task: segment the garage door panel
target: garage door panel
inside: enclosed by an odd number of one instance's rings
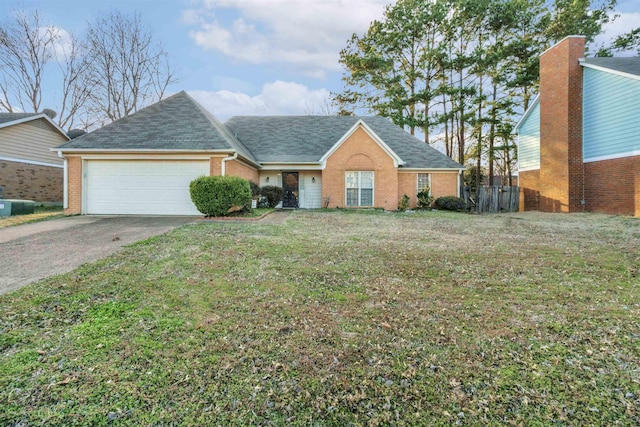
[[[89,160],[86,164],[85,188],[86,192],[86,214],[140,214],[163,215],[201,215],[190,200],[189,184],[195,177],[209,174],[209,161],[123,161]]]

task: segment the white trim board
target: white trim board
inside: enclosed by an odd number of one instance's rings
[[[0,160],[15,162],[17,163],[30,164],[41,166],[44,166],[58,168],[64,168],[64,164],[56,164],[41,162],[22,159],[18,159],[14,158],[0,156]]]
[[[540,168],[539,166],[537,167],[524,168],[520,168],[519,167],[518,172],[522,172],[533,171],[540,170]]]
[[[619,159],[623,158],[630,157],[640,156],[640,150],[636,150],[628,152],[620,153],[604,156],[585,158],[582,163],[590,163],[594,162],[610,160]]]
[[[628,73],[593,64],[586,63],[580,60],[580,65],[584,67],[612,74],[619,76],[633,79],[640,80],[640,76],[638,75]]]
[[[354,134],[359,127],[362,127],[365,132],[387,153],[393,160],[396,168],[400,165],[404,165],[404,161],[376,134],[362,119],[360,119],[323,155],[320,161],[324,163],[342,144]]]

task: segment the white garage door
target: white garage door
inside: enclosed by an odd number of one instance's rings
[[[189,183],[196,177],[209,174],[209,161],[112,161],[90,160],[85,163],[86,214],[126,214],[161,215],[201,215],[190,200]]]

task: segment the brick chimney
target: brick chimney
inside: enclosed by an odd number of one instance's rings
[[[540,55],[540,190],[539,210],[549,212],[576,212],[583,211],[582,199],[583,195],[582,126],[582,69],[578,59],[584,58],[585,36],[569,36]]]

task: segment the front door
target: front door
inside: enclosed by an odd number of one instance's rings
[[[298,208],[299,206],[298,200],[299,192],[299,172],[283,172],[283,208]]]

